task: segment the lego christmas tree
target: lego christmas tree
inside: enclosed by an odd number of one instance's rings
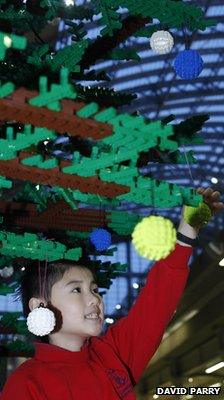
[[[32,260],[79,260],[84,251],[93,256],[101,254],[110,255],[117,249],[110,247],[110,236],[115,244],[118,237],[130,238],[136,224],[143,218],[135,213],[120,211],[122,204],[146,205],[155,208],[170,208],[184,204],[197,207],[202,200],[193,188],[178,185],[144,176],[139,170],[156,156],[155,162],[187,163],[178,148],[183,144],[201,143],[197,135],[208,116],[191,116],[180,124],[168,124],[173,119],[153,122],[140,115],[121,112],[120,107],[131,103],[135,96],[104,88],[103,83],[111,79],[106,73],[98,73],[93,67],[98,60],[140,60],[140,55],[121,46],[131,36],[151,37],[156,31],[173,29],[204,30],[209,26],[200,8],[181,1],[167,0],[151,0],[147,2],[140,0],[95,0],[84,5],[68,4],[63,0],[20,0],[8,1],[0,0],[0,158],[1,262],[0,295],[6,295],[14,292],[22,272],[22,267]],[[108,288],[115,277],[125,271],[126,265],[98,262],[98,275],[102,288]],[[27,334],[25,323],[18,320],[18,315],[10,314],[1,318],[1,332]],[[5,344],[4,351],[8,354],[28,354],[31,348],[21,341]],[[98,22],[101,27],[99,36],[91,41],[84,27],[86,22],[93,21],[95,15],[102,15]],[[66,25],[66,34],[71,36],[72,42],[61,49],[55,50],[60,21]],[[186,154],[189,163],[196,162],[192,151]],[[100,82],[99,86],[87,87],[84,82]],[[99,229],[106,231],[109,236],[99,236]],[[99,246],[105,239],[108,245]],[[192,74],[199,67],[194,65]],[[90,241],[93,231],[95,240]],[[168,49],[166,43],[162,48]],[[121,8],[127,10],[123,14]]]

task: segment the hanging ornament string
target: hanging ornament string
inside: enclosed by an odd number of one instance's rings
[[[103,213],[102,200],[100,196],[100,219],[101,227],[104,228],[104,218]]]
[[[191,181],[193,188],[194,186],[195,185],[193,176],[192,172],[188,158],[187,153],[185,147],[185,145],[181,145],[183,146],[184,154],[184,155],[188,169],[190,178],[191,178]],[[174,167],[171,163],[170,166],[170,168],[176,171],[177,169],[178,168]]]
[[[184,145],[183,144],[184,154],[185,158],[187,166],[188,166],[189,174],[191,179],[192,187],[194,187],[194,179],[192,174],[192,170],[191,170],[189,161],[187,155],[186,150]]]
[[[152,183],[152,192],[151,190],[152,196],[151,194],[152,198],[152,214],[156,216],[158,215],[157,208],[156,210],[155,203],[155,186],[153,182]]]
[[[40,264],[40,260],[38,260],[38,267],[39,281],[39,295],[41,299],[42,290],[41,292],[41,271]]]
[[[98,193],[97,196],[99,200],[100,206],[100,210],[99,214],[100,220],[99,218],[100,222],[100,227],[104,229],[105,227],[106,229],[105,222],[105,208],[103,206],[103,202],[101,197]]]
[[[46,299],[45,295],[46,295],[45,291],[46,277],[47,266],[48,260],[47,261],[47,254],[46,257],[44,269],[44,273],[43,286],[41,284],[41,264],[39,260],[38,261],[39,284],[39,288],[41,301],[38,307],[34,308],[29,314],[27,318],[27,326],[29,331],[33,334],[37,336],[45,336],[49,334],[53,331],[56,324],[56,318],[53,311],[48,308],[48,306],[45,306],[43,301]]]
[[[45,299],[46,293],[46,278],[47,266],[48,260],[47,262],[47,257],[46,257],[44,269],[44,271],[43,286],[41,283],[41,270],[40,261],[38,261],[39,277],[39,289],[40,297],[41,299]]]
[[[186,206],[185,209],[183,216],[184,216],[184,220],[190,225],[197,229],[199,229],[206,225],[212,216],[212,213],[210,207],[203,201],[202,201],[197,208]],[[183,145],[186,162],[188,166],[189,172],[191,179],[192,185],[194,188],[194,181],[192,173],[187,155],[185,148],[185,146]]]
[[[99,216],[100,228],[101,226],[103,221],[102,210],[102,201],[101,197],[97,192],[97,196],[99,201]]]
[[[102,200],[101,202],[103,217],[103,228],[106,229],[107,228],[106,223],[106,219],[105,216],[106,218],[105,211],[105,204],[104,206]]]
[[[185,43],[185,49],[188,50],[190,49],[190,38],[187,33],[186,26],[183,26],[184,41]]]
[[[43,288],[43,298],[46,299],[46,279],[47,269],[48,261],[47,256],[46,254],[45,265],[44,277]]]
[[[102,229],[103,227],[102,223],[103,223],[102,208],[102,201],[100,196],[98,194],[100,204],[99,202],[99,229]]]
[[[97,228],[91,233],[90,238],[91,241],[94,245],[97,251],[102,251],[106,250],[110,247],[111,243],[111,235],[106,228],[107,228],[105,218],[105,211],[103,208],[103,203],[101,198],[97,193],[98,198],[100,202],[99,215],[99,220],[100,228]]]

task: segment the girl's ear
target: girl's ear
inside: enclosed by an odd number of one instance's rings
[[[30,299],[29,302],[29,307],[30,311],[33,311],[33,309],[37,308],[40,304],[42,301],[46,307],[46,301],[40,298],[34,298],[34,297]]]

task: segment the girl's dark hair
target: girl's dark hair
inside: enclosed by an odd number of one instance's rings
[[[20,285],[17,291],[17,294],[22,302],[23,312],[24,317],[27,318],[30,311],[29,306],[29,300],[33,297],[40,297],[39,278],[39,264],[40,266],[40,270],[41,286],[43,287],[44,278],[45,272],[45,268],[46,262],[44,261],[40,262],[36,261],[32,261],[29,265],[26,266],[24,271],[20,279]],[[63,260],[59,260],[52,262],[47,263],[46,273],[45,290],[45,300],[49,303],[51,296],[51,290],[53,285],[57,282],[63,278],[65,272],[75,267],[87,268],[91,271],[96,282],[97,282],[97,278],[96,267],[94,263],[88,258],[83,258],[78,261]],[[48,343],[48,337],[42,337],[41,340],[43,342]]]

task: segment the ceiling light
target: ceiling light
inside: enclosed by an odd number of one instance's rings
[[[224,362],[220,362],[210,367],[205,370],[205,373],[209,374],[215,371],[224,367]]]
[[[74,0],[65,0],[65,4],[68,6],[70,6],[74,5]]]
[[[111,318],[106,318],[105,322],[106,320],[106,323],[111,324],[115,321]]]
[[[219,266],[224,267],[224,258],[219,262]]]
[[[223,243],[218,243],[210,242],[208,245],[208,246],[215,254],[216,255],[222,255],[223,253],[224,248]]]
[[[138,289],[139,288],[139,284],[135,282],[134,282],[132,286],[133,286],[134,289]]]
[[[197,314],[198,314],[198,310],[196,309],[194,310],[193,310],[186,314],[182,319],[182,321],[186,322],[190,320],[192,318]]]
[[[216,383],[208,386],[211,387],[221,387],[221,383],[219,382]]]
[[[213,184],[217,184],[218,183],[218,179],[214,177],[213,178],[212,176],[211,181]]]
[[[172,326],[171,327],[169,330],[170,333],[172,333],[178,329],[183,325],[183,322],[179,321],[177,322]]]

